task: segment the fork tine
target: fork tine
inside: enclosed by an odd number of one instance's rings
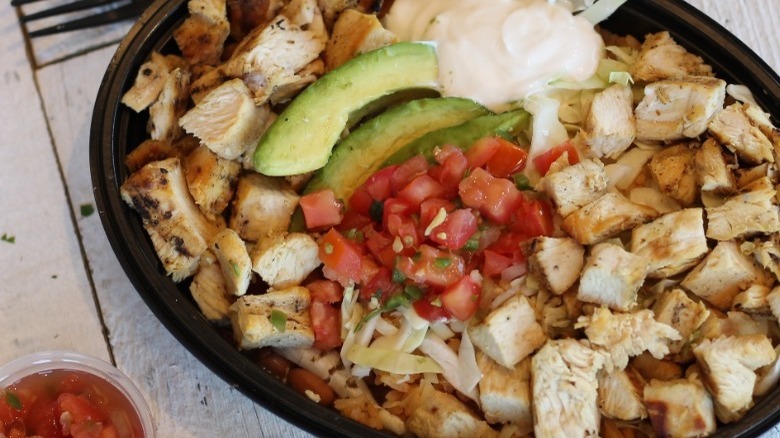
[[[145,9],[145,2],[141,2],[133,1],[132,3],[113,9],[91,16],[33,31],[29,33],[29,37],[33,38],[43,36],[64,32],[88,28],[116,22],[131,18],[137,17]]]
[[[115,0],[80,0],[73,2],[54,7],[34,13],[26,15],[24,15],[20,18],[22,22],[27,22],[54,16],[82,10],[103,5],[111,2]]]

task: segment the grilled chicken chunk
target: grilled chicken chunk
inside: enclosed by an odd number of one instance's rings
[[[685,144],[679,144],[665,148],[655,154],[651,159],[648,167],[658,186],[663,193],[679,202],[683,206],[689,206],[696,200],[698,195],[694,159],[696,152]]]
[[[270,108],[266,106],[255,106],[251,93],[242,80],[234,79],[221,85],[209,93],[200,103],[190,110],[181,118],[180,123],[185,130],[199,138],[208,148],[222,158],[233,161],[246,152],[255,147],[263,132],[264,124],[270,113]]]
[[[302,233],[291,233],[286,235],[279,234],[262,239],[252,252],[252,269],[259,274],[262,279],[272,287],[280,289],[300,284],[303,280],[321,264],[318,254],[319,248],[316,241],[308,234]]]
[[[648,265],[646,260],[625,250],[621,246],[605,242],[592,247],[581,276],[577,298],[582,301],[603,305],[616,310],[627,311],[636,304],[637,293],[644,281]]]
[[[735,296],[733,300],[733,308],[738,311],[741,311],[753,316],[762,317],[772,317],[772,312],[767,298],[771,291],[769,287],[759,284],[754,284],[744,291]]]
[[[676,288],[669,291],[663,292],[657,299],[652,309],[658,322],[671,326],[681,335],[681,339],[677,341],[672,341],[669,346],[670,353],[679,353],[685,344],[691,341],[692,336],[697,329],[706,321],[710,314],[710,312],[704,304],[693,300],[681,289]]]
[[[632,231],[631,242],[631,252],[649,261],[648,278],[661,278],[671,276],[685,271],[698,263],[709,250],[704,232],[702,208],[691,208],[667,214],[647,224],[641,225]]]
[[[531,399],[531,358],[527,357],[512,368],[503,367],[484,354],[478,353],[477,360],[483,376],[479,383],[479,402],[486,419],[489,423],[508,423],[516,426],[521,436],[531,433],[533,429],[533,423]]]
[[[774,162],[773,145],[760,129],[752,124],[742,104],[735,103],[720,111],[709,123],[709,131],[726,147],[737,154],[740,159],[752,164],[759,164],[763,162]]]
[[[633,203],[620,194],[615,192],[606,194],[571,214],[564,221],[561,227],[579,243],[583,245],[594,244],[614,236],[624,231],[649,221],[658,216],[658,212],[653,208]]]
[[[566,167],[557,172],[547,174],[543,180],[544,190],[553,202],[561,216],[565,217],[591,202],[596,200],[606,193],[608,181],[604,166],[599,160],[586,159],[576,164]]]
[[[179,124],[180,118],[186,113],[189,94],[190,74],[189,70],[185,68],[175,68],[167,78],[158,98],[149,108],[148,130],[152,139],[157,140],[172,142],[182,136],[183,132]]]
[[[644,401],[654,429],[659,436],[678,437],[697,437],[706,436],[715,432],[716,424],[713,402],[708,392],[697,377],[685,379],[678,379],[669,381],[652,380],[644,389]]]
[[[675,42],[668,31],[647,35],[642,45],[637,59],[630,68],[630,73],[635,81],[652,82],[667,79],[678,79],[690,76],[712,76],[712,70],[710,66],[704,63],[703,59],[690,53]]]
[[[707,256],[704,260],[685,277],[681,284],[683,287],[722,310],[730,308],[735,295],[756,283],[771,286],[773,279],[759,266],[752,260],[741,252],[734,241],[721,241]]]
[[[615,159],[631,145],[636,135],[636,125],[633,110],[633,94],[630,86],[615,84],[596,94],[593,99],[585,122],[586,142],[587,155],[594,157]]]
[[[613,313],[606,308],[602,307],[596,309],[591,316],[580,316],[574,328],[585,328],[585,333],[593,348],[603,350],[606,354],[605,368],[607,372],[617,369],[624,369],[627,365],[630,357],[636,356],[648,350],[656,359],[660,359],[669,353],[669,342],[682,339],[680,334],[671,326],[655,321],[652,311],[645,309],[632,313]]]
[[[283,180],[269,177],[259,174],[248,174],[239,178],[235,196],[233,200],[230,222],[230,228],[235,229],[245,241],[256,242],[267,236],[278,234],[286,231],[289,226],[292,214],[298,203],[298,195],[287,186]]]
[[[244,242],[234,230],[227,228],[219,233],[214,239],[212,246],[212,250],[218,259],[225,282],[226,291],[235,296],[241,296],[245,294],[249,286],[252,273],[252,260],[251,260]]]
[[[600,417],[597,401],[597,384],[596,375],[603,365],[605,360],[604,355],[588,347],[586,343],[572,339],[549,340],[533,357],[531,370],[534,431],[536,437],[571,437],[598,436]]]
[[[584,261],[584,248],[570,238],[537,237],[528,244],[530,255],[528,261],[530,272],[543,282],[548,290],[559,295],[563,293],[571,287],[579,277]]]
[[[644,97],[635,110],[637,139],[644,140],[670,141],[697,137],[706,131],[708,123],[723,108],[726,84],[723,80],[707,77],[689,77],[678,80],[667,80],[651,83],[645,86]]]
[[[719,420],[725,423],[729,423],[740,419],[746,410],[752,406],[753,390],[756,380],[755,370],[771,363],[775,360],[776,354],[769,339],[763,335],[750,335],[752,336],[723,337],[713,340],[706,339],[693,350],[695,356],[704,374],[704,382],[715,400],[716,414]]]
[[[702,145],[700,149],[695,152],[694,165],[696,175],[696,179],[702,191],[713,192],[717,194],[729,194],[736,191],[736,180],[725,158],[720,145],[716,140],[709,138]]]
[[[221,158],[206,147],[201,145],[184,158],[182,162],[189,190],[196,203],[206,215],[221,215],[228,205],[235,192],[235,187],[241,167],[240,163]]]
[[[537,321],[535,313],[527,298],[520,295],[511,298],[492,311],[480,323],[468,327],[468,334],[473,344],[488,356],[500,364],[508,368],[512,368],[523,359],[531,354],[545,342],[546,337],[541,326]]]
[[[226,0],[188,0],[188,7],[189,15],[182,24],[174,30],[173,37],[182,53],[190,64],[206,64],[215,65],[220,62],[225,43],[230,31],[230,25],[227,18]]]
[[[643,394],[645,382],[641,375],[635,370],[629,366],[624,370],[614,370],[609,373],[602,371],[598,373],[598,403],[601,413],[610,418],[626,421],[632,421],[647,418],[647,411],[643,402]]]
[[[725,336],[738,336],[765,335],[769,335],[769,320],[754,318],[744,312],[736,311],[728,311],[725,316],[719,312],[713,311],[708,318],[700,328],[701,337],[705,339],[715,339]]]
[[[755,261],[767,271],[773,273],[776,279],[780,280],[780,234],[774,233],[767,239],[757,239],[750,241],[743,242],[740,246],[741,251],[745,254],[753,257]]]
[[[171,71],[179,67],[184,67],[184,62],[177,57],[171,55],[165,56],[153,50],[149,60],[142,64],[136,77],[134,84],[122,97],[122,103],[126,105],[135,111],[140,112],[147,108],[156,101],[166,82]]]
[[[645,352],[631,359],[630,366],[634,369],[643,377],[645,381],[658,380],[667,381],[683,377],[683,369],[680,364],[668,359],[656,359],[650,353]]]
[[[349,9],[341,13],[335,23],[329,40],[325,50],[326,70],[330,71],[359,54],[366,52],[398,42],[398,38],[395,34],[384,28],[376,16],[372,14],[366,14],[354,9]]]
[[[303,287],[296,286],[285,290],[269,290],[266,294],[258,295],[245,295],[239,298],[231,307],[230,314],[234,335],[239,347],[243,349],[252,349],[270,346],[283,348],[292,347],[312,347],[314,340],[314,334],[312,330],[309,312],[310,298],[308,290]]]
[[[706,210],[708,220],[707,237],[721,241],[747,237],[758,234],[770,234],[780,231],[780,208],[777,203],[775,186],[768,177],[762,177],[742,188],[738,194],[733,196],[720,206],[708,208]]]
[[[420,437],[431,438],[443,438],[495,437],[499,435],[486,422],[478,417],[465,405],[453,395],[439,391],[432,391],[432,394],[422,398],[418,406],[406,421],[407,430]]]
[[[206,250],[201,256],[198,268],[189,287],[190,292],[198,307],[207,320],[215,322],[227,321],[229,318],[229,310],[234,300],[227,292],[225,282],[220,265],[216,257],[210,250]]]
[[[255,28],[267,25],[280,11],[284,4],[284,0],[240,0],[240,1],[227,1],[227,9],[230,26],[230,36],[237,41],[241,41],[245,36]]]
[[[194,274],[197,268],[200,255],[207,249],[208,244],[219,230],[205,218],[193,201],[188,191],[179,158],[171,158],[148,164],[130,176],[122,185],[120,191],[123,200],[141,215],[144,227],[151,239],[154,247],[167,273],[176,283]]]

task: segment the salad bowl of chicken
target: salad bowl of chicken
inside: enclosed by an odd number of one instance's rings
[[[780,84],[777,74],[734,36],[683,1],[616,0],[551,2],[541,0],[383,1],[321,0],[160,0],[144,14],[119,47],[104,78],[96,104],[91,139],[91,171],[102,222],[120,263],[143,299],[170,331],[200,360],[255,401],[299,426],[322,436],[757,436],[779,422],[780,210],[778,195]]]

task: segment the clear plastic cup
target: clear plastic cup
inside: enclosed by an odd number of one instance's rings
[[[151,412],[148,405],[140,392],[130,379],[109,363],[94,357],[71,351],[54,350],[35,353],[20,357],[0,367],[0,389],[5,388],[18,382],[25,377],[56,370],[70,370],[84,372],[97,377],[107,382],[117,389],[124,395],[133,407],[140,421],[144,438],[154,438],[155,434]]]

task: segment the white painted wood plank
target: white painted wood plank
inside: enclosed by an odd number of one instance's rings
[[[0,241],[0,294],[3,298],[0,313],[0,364],[20,355],[46,349],[75,349],[107,360],[108,352],[81,255],[81,251],[44,117],[30,66],[27,60],[15,12],[5,0],[0,5],[0,53],[4,54],[0,67],[0,137],[0,233],[15,237],[15,244]]]
[[[135,382],[151,405],[159,437],[235,436],[303,437],[308,435],[257,405],[219,378],[192,356],[156,319],[133,288],[114,256],[97,215],[78,220],[78,222],[117,366]],[[94,203],[88,165],[89,127],[94,99],[104,71],[113,53],[114,47],[91,52],[83,56],[45,67],[37,72],[57,152],[61,158],[65,178],[75,205]]]

